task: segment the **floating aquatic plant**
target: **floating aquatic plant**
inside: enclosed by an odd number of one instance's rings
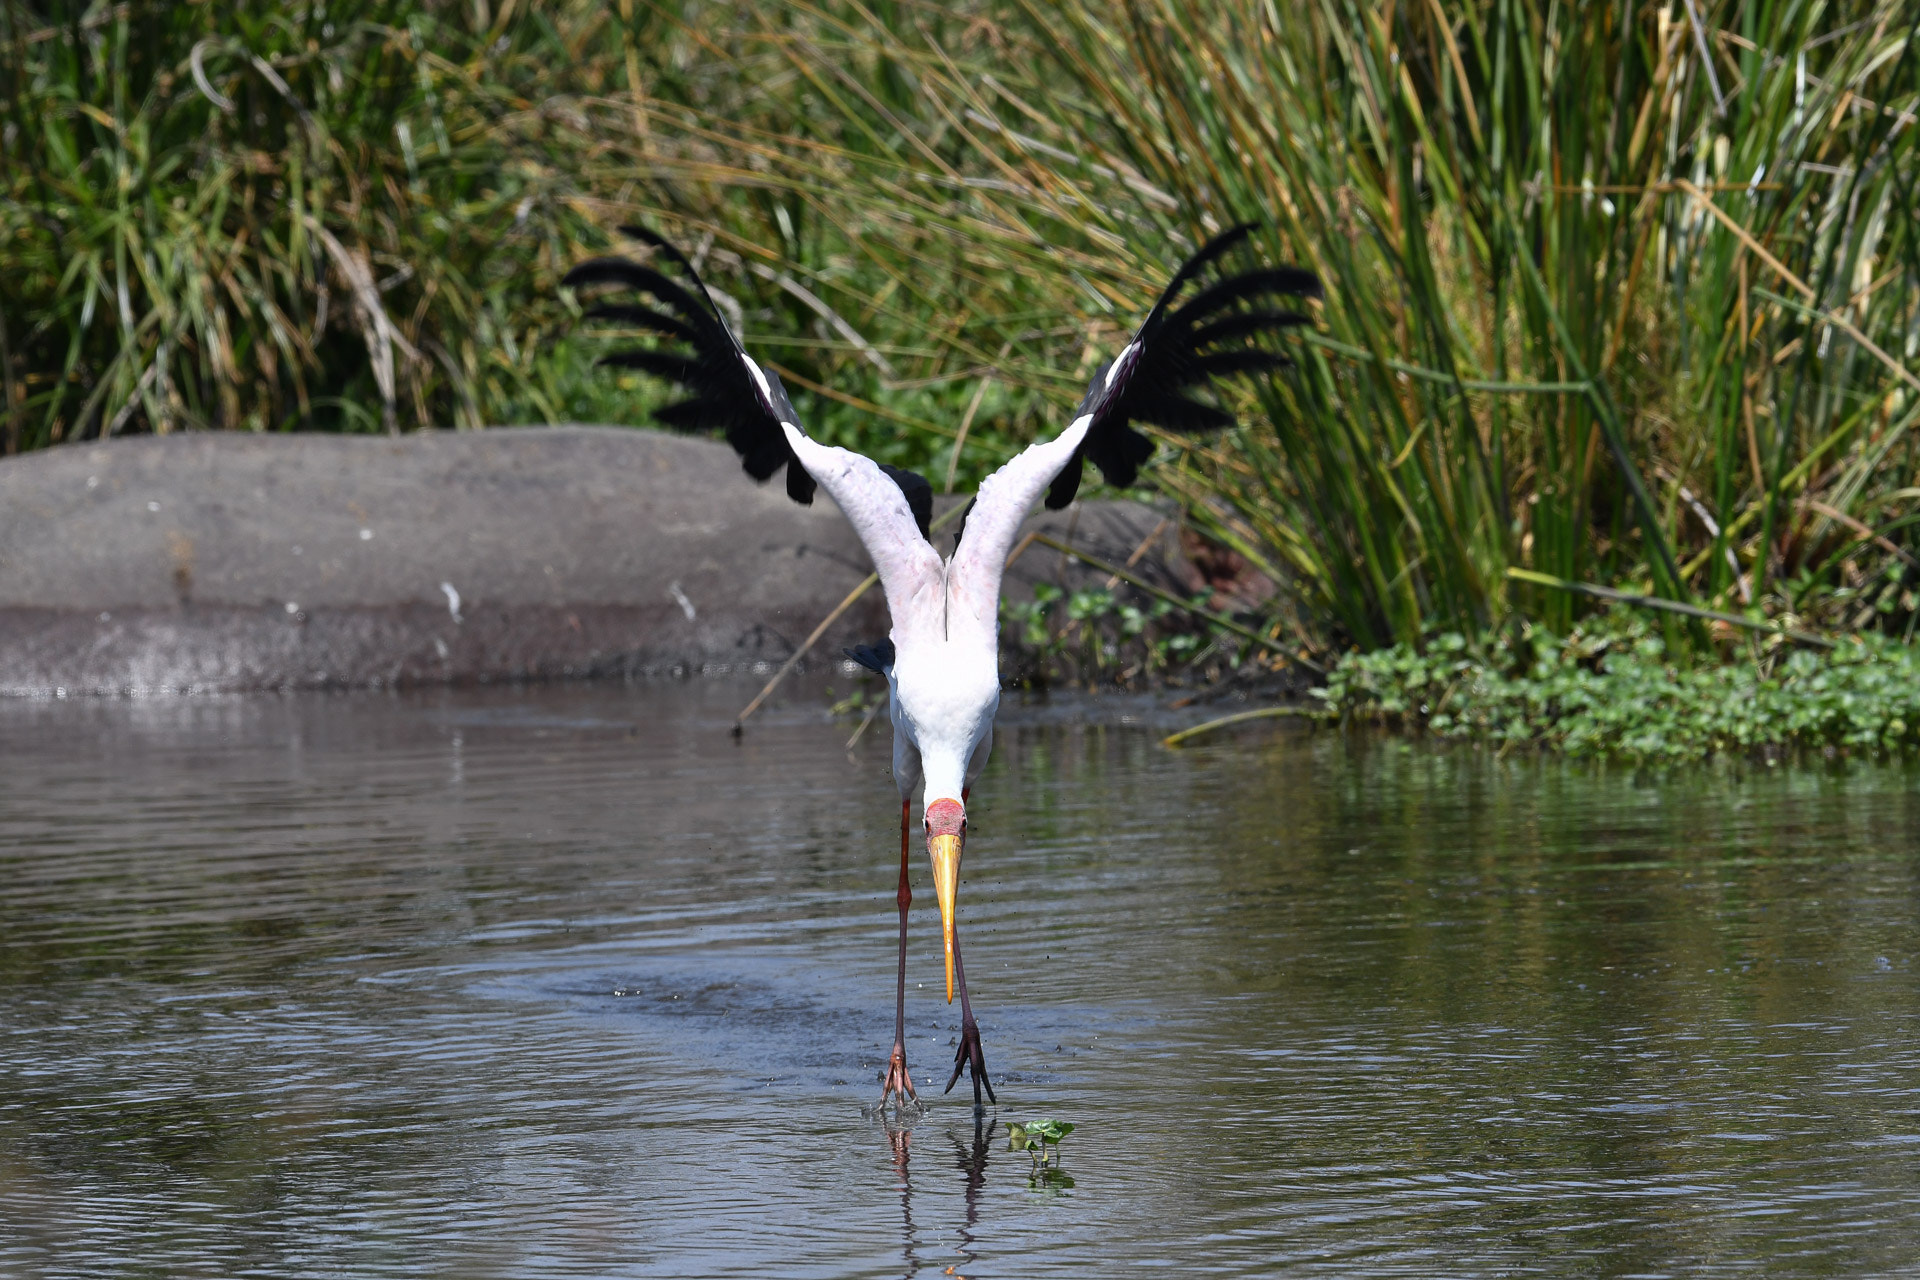
[[[1827,750],[1852,754],[1907,751],[1920,745],[1920,655],[1914,647],[1872,632],[1849,638],[1824,652],[1782,647],[1718,661],[1672,650],[1646,617],[1618,612],[1585,622],[1564,638],[1534,627],[1477,647],[1455,632],[1344,659],[1318,694],[1334,717],[1409,725],[1441,737],[1472,739],[1507,745],[1538,744],[1576,753],[1665,762],[1723,754],[1773,755],[1786,750]]]
[[[1072,1123],[1046,1120],[1009,1124],[1009,1147],[1013,1150],[1025,1150],[1033,1157],[1036,1166],[1046,1164],[1057,1158],[1058,1144],[1076,1127]]]

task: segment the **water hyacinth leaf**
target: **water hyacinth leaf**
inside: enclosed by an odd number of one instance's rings
[[[1023,1149],[1035,1145],[1055,1145],[1076,1127],[1071,1123],[1045,1119],[1009,1125],[1009,1137],[1018,1144],[1016,1149]]]

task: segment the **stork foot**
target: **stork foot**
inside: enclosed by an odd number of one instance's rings
[[[963,1019],[960,1041],[956,1051],[954,1068],[943,1092],[950,1092],[964,1067],[971,1075],[976,1111],[982,1107],[981,1093],[984,1085],[986,1099],[997,1104],[992,1085],[987,1073],[983,1048],[977,1023],[969,1016]]]
[[[910,1108],[916,1111],[923,1109],[914,1090],[906,1061],[904,1045],[897,1041],[892,1050],[883,1080],[883,1093],[879,1108],[883,1111],[891,1101],[901,1110]]]

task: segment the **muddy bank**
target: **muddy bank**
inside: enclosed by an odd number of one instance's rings
[[[130,439],[56,449],[0,462],[0,692],[16,695],[234,690],[620,676],[754,667],[784,660],[871,568],[862,548],[825,494],[809,509],[745,478],[727,447],[709,440],[617,428],[567,427],[426,433],[397,438],[212,434]],[[1032,522],[1112,560],[1124,559],[1159,528],[1142,570],[1177,587],[1193,580],[1172,532],[1148,506],[1092,501]],[[885,633],[887,612],[876,589],[845,614],[821,641],[822,658]],[[1042,578],[1072,586],[1093,576],[1055,552],[1033,549],[1015,567],[1008,590],[1017,597]]]

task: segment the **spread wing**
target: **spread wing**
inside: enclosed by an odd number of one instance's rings
[[[1243,223],[1212,239],[1179,269],[1128,346],[1091,384],[1075,416],[1091,419],[1082,447],[1052,481],[1045,505],[1057,511],[1072,501],[1079,487],[1083,458],[1092,460],[1109,484],[1122,488],[1134,483],[1140,466],[1152,456],[1153,443],[1129,424],[1138,421],[1178,432],[1213,431],[1234,425],[1233,416],[1214,405],[1191,398],[1186,392],[1220,377],[1286,368],[1291,362],[1279,352],[1253,344],[1253,339],[1308,322],[1307,315],[1266,305],[1274,297],[1290,295],[1319,296],[1322,288],[1315,274],[1296,267],[1262,267],[1220,278],[1176,307],[1179,294],[1208,266],[1244,240],[1257,224]]]
[[[879,465],[859,453],[814,442],[794,423],[785,423],[783,430],[800,465],[824,487],[851,523],[873,561],[886,594],[895,640],[942,635],[946,576],[942,560],[926,538],[932,496],[930,484],[917,474]],[[916,512],[916,496],[925,496]]]
[[[654,267],[618,257],[595,258],[575,266],[561,282],[577,290],[597,285],[616,285],[653,300],[652,307],[636,301],[598,301],[585,311],[589,318],[610,320],[652,333],[664,341],[658,346],[613,352],[601,358],[600,364],[641,370],[682,386],[690,396],[655,411],[654,418],[665,426],[686,431],[720,431],[742,459],[743,467],[755,480],[766,481],[785,465],[787,494],[796,502],[810,505],[816,485],[803,467],[797,466],[781,425],[798,421],[780,381],[745,354],[688,260],[663,238],[644,228],[626,227],[622,230],[656,249],[685,275],[692,291]]]
[[[797,503],[811,504],[817,485],[825,488],[852,524],[880,574],[897,630],[930,608],[922,599],[931,592],[937,602],[944,576],[939,557],[926,539],[933,495],[930,484],[917,474],[877,464],[857,453],[818,444],[805,434],[776,373],[758,366],[733,335],[691,263],[663,237],[645,228],[627,227],[622,230],[652,247],[685,277],[685,285],[655,267],[616,257],[594,258],[575,267],[562,281],[569,288],[615,285],[653,301],[598,301],[586,310],[588,317],[624,323],[657,336],[657,345],[614,352],[600,359],[603,364],[642,370],[685,388],[689,397],[659,409],[653,416],[666,426],[686,431],[720,431],[741,458],[745,472],[763,482],[785,466],[787,494]]]
[[[1206,244],[1178,270],[1127,347],[1094,378],[1070,426],[1053,440],[1032,445],[984,481],[954,558],[953,579],[977,615],[995,616],[1004,561],[1030,508],[1045,490],[1048,509],[1065,508],[1078,492],[1084,462],[1091,459],[1111,486],[1130,486],[1153,451],[1153,442],[1130,425],[1137,421],[1180,432],[1211,431],[1233,425],[1233,417],[1215,405],[1191,398],[1188,392],[1223,376],[1283,368],[1290,363],[1282,353],[1255,344],[1258,338],[1308,322],[1302,313],[1274,309],[1271,299],[1286,295],[1320,296],[1321,285],[1313,273],[1294,267],[1262,267],[1221,277],[1181,303],[1180,296],[1205,269],[1246,238],[1256,224],[1246,223],[1230,229]]]

